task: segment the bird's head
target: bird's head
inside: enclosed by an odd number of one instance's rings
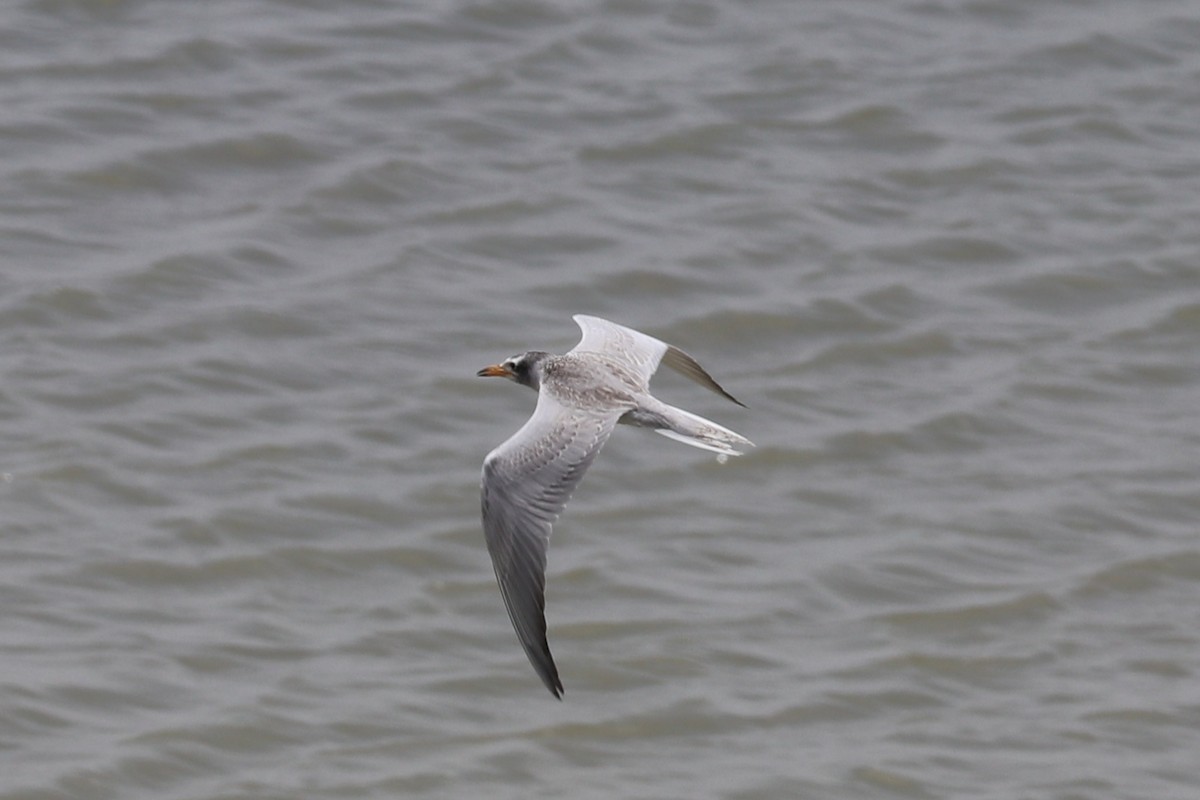
[[[512,356],[497,364],[488,366],[478,371],[476,376],[483,377],[503,377],[536,390],[540,387],[541,363],[549,354],[541,351],[530,351],[521,354]]]

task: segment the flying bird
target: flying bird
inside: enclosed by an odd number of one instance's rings
[[[709,420],[660,401],[649,393],[648,383],[660,362],[737,404],[745,406],[722,388],[693,358],[677,348],[638,331],[590,315],[573,316],[584,336],[576,347],[562,356],[531,350],[477,371],[479,377],[503,377],[534,389],[539,395],[533,415],[515,434],[488,454],[483,463],[481,487],[483,529],[502,597],[519,640],[539,677],[559,700],[564,690],[548,645],[544,609],[546,555],[553,523],[618,422],[646,428],[692,446],[718,453],[719,461],[740,453],[735,446],[754,446],[748,439]]]

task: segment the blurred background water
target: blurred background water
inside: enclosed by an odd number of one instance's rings
[[[0,44],[0,799],[366,798],[1194,798],[1200,795],[1200,354],[1200,8],[1193,2],[918,0],[911,2],[441,0],[437,2],[29,0],[7,4]],[[750,407],[745,412],[669,374],[655,383],[658,395],[748,435],[759,447],[727,464],[640,430],[617,431],[559,524],[550,553],[548,619],[567,697],[555,703],[528,666],[503,611],[478,522],[478,471],[483,455],[525,421],[535,398],[521,387],[476,380],[473,371],[517,351],[573,347],[577,311],[605,316],[684,347]]]

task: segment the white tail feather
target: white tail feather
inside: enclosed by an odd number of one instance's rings
[[[727,445],[711,443],[667,429],[656,429],[655,432],[668,438],[702,449],[714,452],[723,455],[730,455],[739,456],[743,454]]]
[[[752,442],[737,433],[700,416],[676,407],[664,405],[659,411],[662,418],[670,427],[655,427],[656,432],[666,437],[698,448],[716,452],[723,455],[742,455],[740,451],[733,449],[735,445],[753,446]]]

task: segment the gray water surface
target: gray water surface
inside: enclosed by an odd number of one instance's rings
[[[367,798],[1196,798],[1200,793],[1200,8],[1193,2],[537,2],[30,0],[7,8],[0,47],[0,800]],[[556,703],[531,671],[507,621],[478,525],[478,465],[533,409],[527,389],[473,377],[477,368],[531,347],[562,352],[578,340],[571,313],[596,313],[680,345],[750,407],[744,411],[670,374],[655,381],[658,396],[748,435],[759,447],[728,464],[641,430],[617,430],[558,524],[550,553],[547,615],[566,698]]]

